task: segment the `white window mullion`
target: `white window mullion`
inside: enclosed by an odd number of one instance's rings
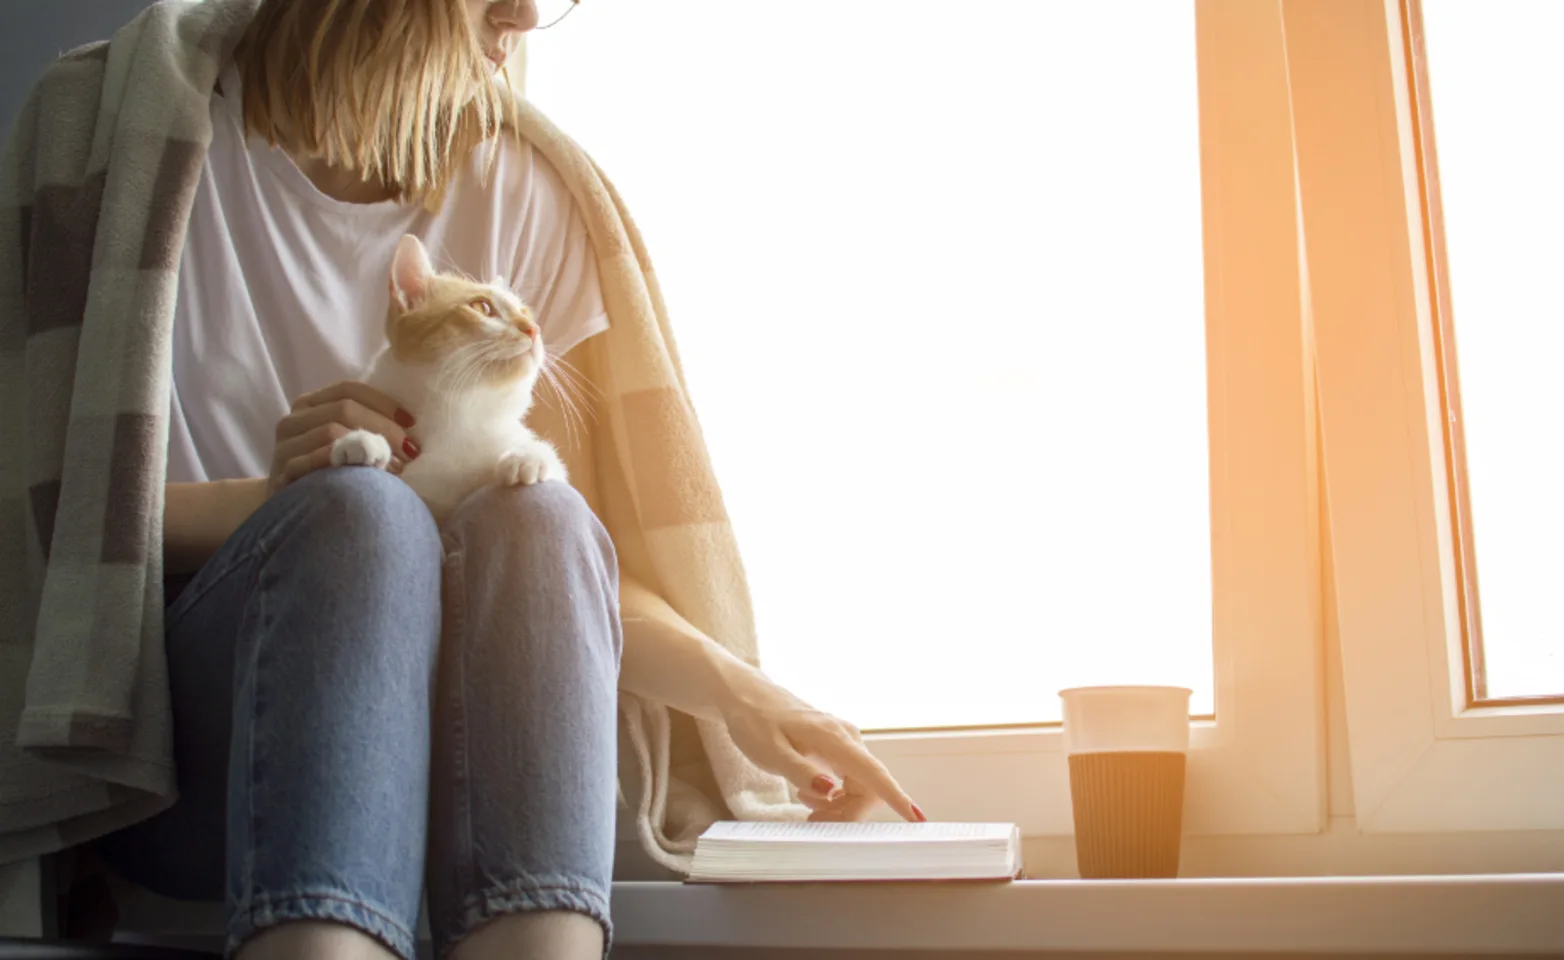
[[[1325,818],[1324,713],[1317,464],[1314,442],[1313,375],[1304,326],[1295,165],[1281,21],[1277,6],[1240,0],[1197,0],[1199,49],[1211,420],[1214,602],[1213,619],[1217,669],[1217,718],[1211,747],[1193,753],[1188,810],[1191,833],[1304,833],[1322,830]]]

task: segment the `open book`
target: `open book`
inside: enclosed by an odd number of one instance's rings
[[[695,883],[753,882],[964,880],[1010,880],[1021,874],[1020,832],[1013,823],[876,823],[726,822],[715,823],[698,839],[689,880]]]

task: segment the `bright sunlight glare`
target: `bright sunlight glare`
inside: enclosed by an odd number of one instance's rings
[[[694,0],[588,0],[559,28],[529,40],[527,92],[616,182],[643,231],[663,283],[689,380],[750,574],[766,671],[802,696],[869,729],[1057,721],[1057,689],[1088,683],[1171,683],[1193,688],[1195,713],[1213,711],[1209,499],[1200,187],[1193,5],[1162,0],[998,1],[971,6],[924,0],[805,0],[781,5]]]
[[[1564,254],[1564,180],[1557,175],[1564,139],[1555,116],[1564,97],[1564,70],[1557,49],[1564,31],[1564,4],[1551,0],[1423,0],[1424,21],[1456,340],[1489,697],[1564,694],[1564,611],[1557,602],[1564,579],[1564,500],[1560,486],[1560,423],[1564,421],[1559,365],[1564,353],[1564,310],[1556,289]]]

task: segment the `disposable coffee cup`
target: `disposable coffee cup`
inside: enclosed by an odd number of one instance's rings
[[[1186,761],[1189,737],[1189,688],[1152,686],[1102,686],[1062,690],[1064,743],[1068,761],[1079,876],[1089,879],[1176,878],[1179,868]]]

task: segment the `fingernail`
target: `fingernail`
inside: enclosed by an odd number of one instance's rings
[[[815,777],[811,785],[816,792],[826,796],[830,796],[836,788],[836,783],[832,778],[824,774],[820,774]]]
[[[913,804],[911,808],[917,822],[927,822],[927,818],[918,805]]]
[[[409,460],[416,459],[420,454],[419,448],[410,438],[406,438],[401,448],[407,456]]]
[[[393,458],[389,465],[389,471],[395,475],[400,475],[404,468],[404,462],[398,458]]]
[[[405,429],[411,428],[416,422],[414,417],[405,410],[398,408],[395,413],[393,419],[397,424]]]

